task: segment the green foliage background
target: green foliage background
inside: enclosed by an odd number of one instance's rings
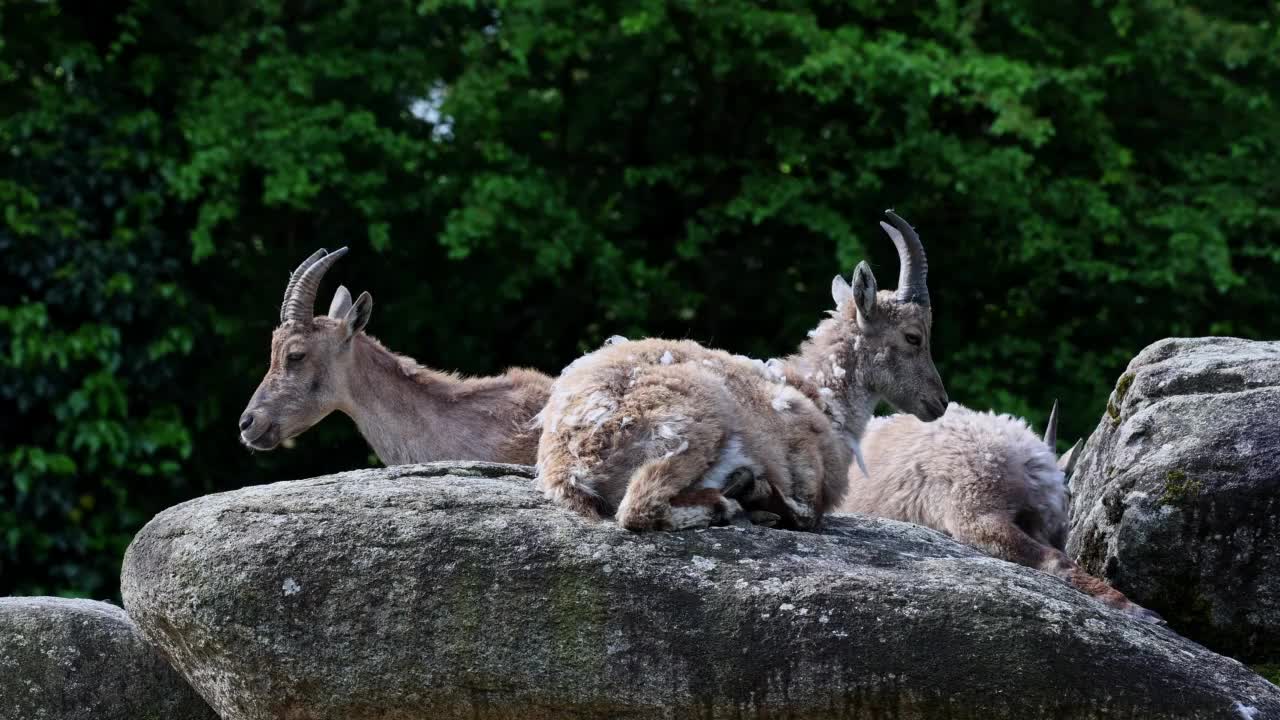
[[[393,348],[434,366],[480,375],[517,363],[553,372],[610,334],[684,336],[763,357],[792,349],[828,306],[830,277],[869,257],[886,287],[896,278],[896,257],[875,223],[892,206],[919,228],[931,256],[935,356],[954,400],[1043,419],[1054,397],[1063,399],[1065,442],[1090,431],[1127,360],[1149,342],[1168,335],[1277,336],[1280,300],[1280,5],[1153,0],[1083,3],[680,0],[475,2],[101,2],[10,2],[0,5],[0,409],[0,592],[114,596],[120,556],[133,531],[161,508],[212,491],[369,465],[370,454],[347,419],[332,417],[298,440],[303,449],[251,456],[237,445],[235,420],[266,368],[268,343],[287,273],[316,247],[353,247],[331,275],[377,299],[370,330]]]

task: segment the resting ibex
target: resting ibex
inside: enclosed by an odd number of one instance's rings
[[[351,417],[368,443],[385,465],[446,460],[480,460],[524,464],[534,463],[538,435],[530,420],[545,405],[552,379],[533,370],[511,369],[497,377],[466,379],[425,368],[410,358],[394,354],[362,331],[370,319],[372,299],[366,291],[353,302],[345,286],[337,288],[327,316],[314,317],[313,305],[323,275],[348,249],[342,248],[332,253],[319,249],[296,269],[287,284],[278,327],[273,334],[269,369],[239,420],[241,442],[255,450],[272,450],[283,440],[299,435],[336,409]]]
[[[691,341],[645,340],[610,344],[573,362],[556,381],[544,413],[538,453],[539,483],[550,498],[593,518],[613,514],[626,529],[683,529],[740,520],[750,511],[784,517],[788,525],[810,529],[843,497],[848,469],[865,426],[879,398],[929,421],[944,412],[948,397],[930,355],[931,312],[926,282],[927,264],[920,240],[905,221],[888,211],[893,225],[881,224],[898,248],[901,265],[898,291],[877,292],[875,278],[866,262],[857,265],[852,286],[837,275],[831,288],[836,307],[793,356],[764,363],[706,348]]]
[[[996,557],[1054,574],[1104,603],[1147,621],[1160,622],[1159,615],[1135,604],[1101,580],[1084,572],[1062,551],[1067,540],[1068,500],[1065,478],[1071,473],[1079,443],[1060,458],[1055,458],[1057,409],[1055,404],[1043,439],[1035,435],[1025,421],[1009,415],[973,411],[953,402],[938,421],[925,424],[906,414],[873,419],[869,424],[862,446],[869,476],[851,470],[850,489],[839,510],[881,516],[931,527]]]

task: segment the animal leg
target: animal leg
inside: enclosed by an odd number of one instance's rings
[[[727,497],[718,490],[711,488],[689,488],[679,493],[671,500],[672,514],[672,530],[700,528],[719,525],[750,526],[754,521],[737,500]]]
[[[722,492],[726,497],[730,497],[745,503],[759,502],[768,498],[770,494],[769,485],[765,479],[757,474],[749,467],[741,467],[732,471],[728,476]]]
[[[1010,519],[998,514],[965,519],[962,523],[948,523],[948,530],[956,540],[972,545],[993,556],[1040,570],[1064,579],[1077,589],[1102,603],[1144,621],[1163,624],[1163,619],[1156,613],[1132,602],[1124,594],[1113,588],[1104,581],[1085,572],[1060,550],[1040,543],[1028,535]]]
[[[673,510],[673,529],[686,529],[690,527],[706,527],[708,523],[702,518],[709,518],[709,525],[734,525],[744,527],[755,525],[774,527],[780,520],[779,515],[763,510],[749,510],[744,508],[741,497],[730,497],[729,493],[719,491],[713,488],[692,488],[681,492],[672,499],[671,503]],[[700,511],[691,510],[698,507],[705,508]],[[731,482],[726,490],[733,486]]]
[[[691,449],[645,462],[632,474],[616,514],[618,523],[628,530],[674,529],[672,500],[697,481],[711,464],[710,458]],[[696,527],[709,527],[715,518],[712,506],[702,503],[680,507],[680,524],[682,529]]]
[[[788,492],[778,491],[778,495],[788,508],[796,523],[795,528],[802,530],[812,530],[817,528],[821,515],[818,505],[818,490],[821,482],[817,469],[821,464],[811,453],[797,454],[790,455],[791,480]]]
[[[750,467],[742,467],[735,470],[729,475],[722,493],[726,498],[735,500],[741,505],[750,524],[773,527],[785,522],[787,526],[794,527],[798,525],[793,509],[794,503],[790,502],[770,483]],[[735,519],[732,524],[742,524]]]

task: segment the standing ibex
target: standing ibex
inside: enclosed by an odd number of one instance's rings
[[[1160,622],[1158,615],[1135,604],[1101,580],[1082,571],[1063,551],[1067,535],[1068,501],[1065,479],[1073,467],[1079,443],[1060,458],[1055,458],[1058,403],[1054,404],[1043,440],[1035,435],[1025,421],[1009,415],[973,411],[953,402],[939,420],[926,424],[906,414],[872,419],[862,443],[868,476],[852,470],[850,488],[839,510],[863,513],[925,525],[996,557],[1054,574],[1103,603],[1148,621]]]
[[[322,248],[301,264],[290,277],[279,316],[281,323],[273,333],[269,369],[239,420],[241,442],[254,450],[271,450],[283,440],[300,434],[336,409],[348,415],[385,465],[444,460],[484,460],[532,465],[536,455],[537,432],[530,420],[545,405],[552,379],[535,371],[515,368],[498,377],[467,379],[425,368],[409,358],[394,354],[362,331],[371,315],[372,297],[365,291],[353,303],[349,291],[340,286],[334,296],[328,316],[314,317],[313,305],[323,275],[348,249],[342,248],[330,254]]]
[[[542,419],[543,431],[538,450],[539,484],[552,499],[591,517],[615,513],[620,524],[629,529],[684,529],[738,520],[747,510],[784,517],[789,525],[811,529],[844,495],[848,468],[867,422],[879,398],[929,421],[940,415],[948,404],[945,389],[930,356],[931,313],[926,283],[927,265],[920,239],[905,221],[888,211],[892,225],[880,223],[898,248],[901,265],[898,291],[877,292],[875,278],[865,261],[856,268],[852,287],[838,275],[831,286],[836,307],[793,356],[763,363],[684,341],[652,339],[612,343],[573,362],[556,381]]]

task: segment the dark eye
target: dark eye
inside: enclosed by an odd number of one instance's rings
[[[295,364],[301,361],[305,358],[306,354],[305,352],[289,352],[286,358],[288,363]]]
[[[920,335],[912,333],[906,333],[905,336],[906,341],[910,344],[914,346],[919,346],[922,342],[922,338]]]

